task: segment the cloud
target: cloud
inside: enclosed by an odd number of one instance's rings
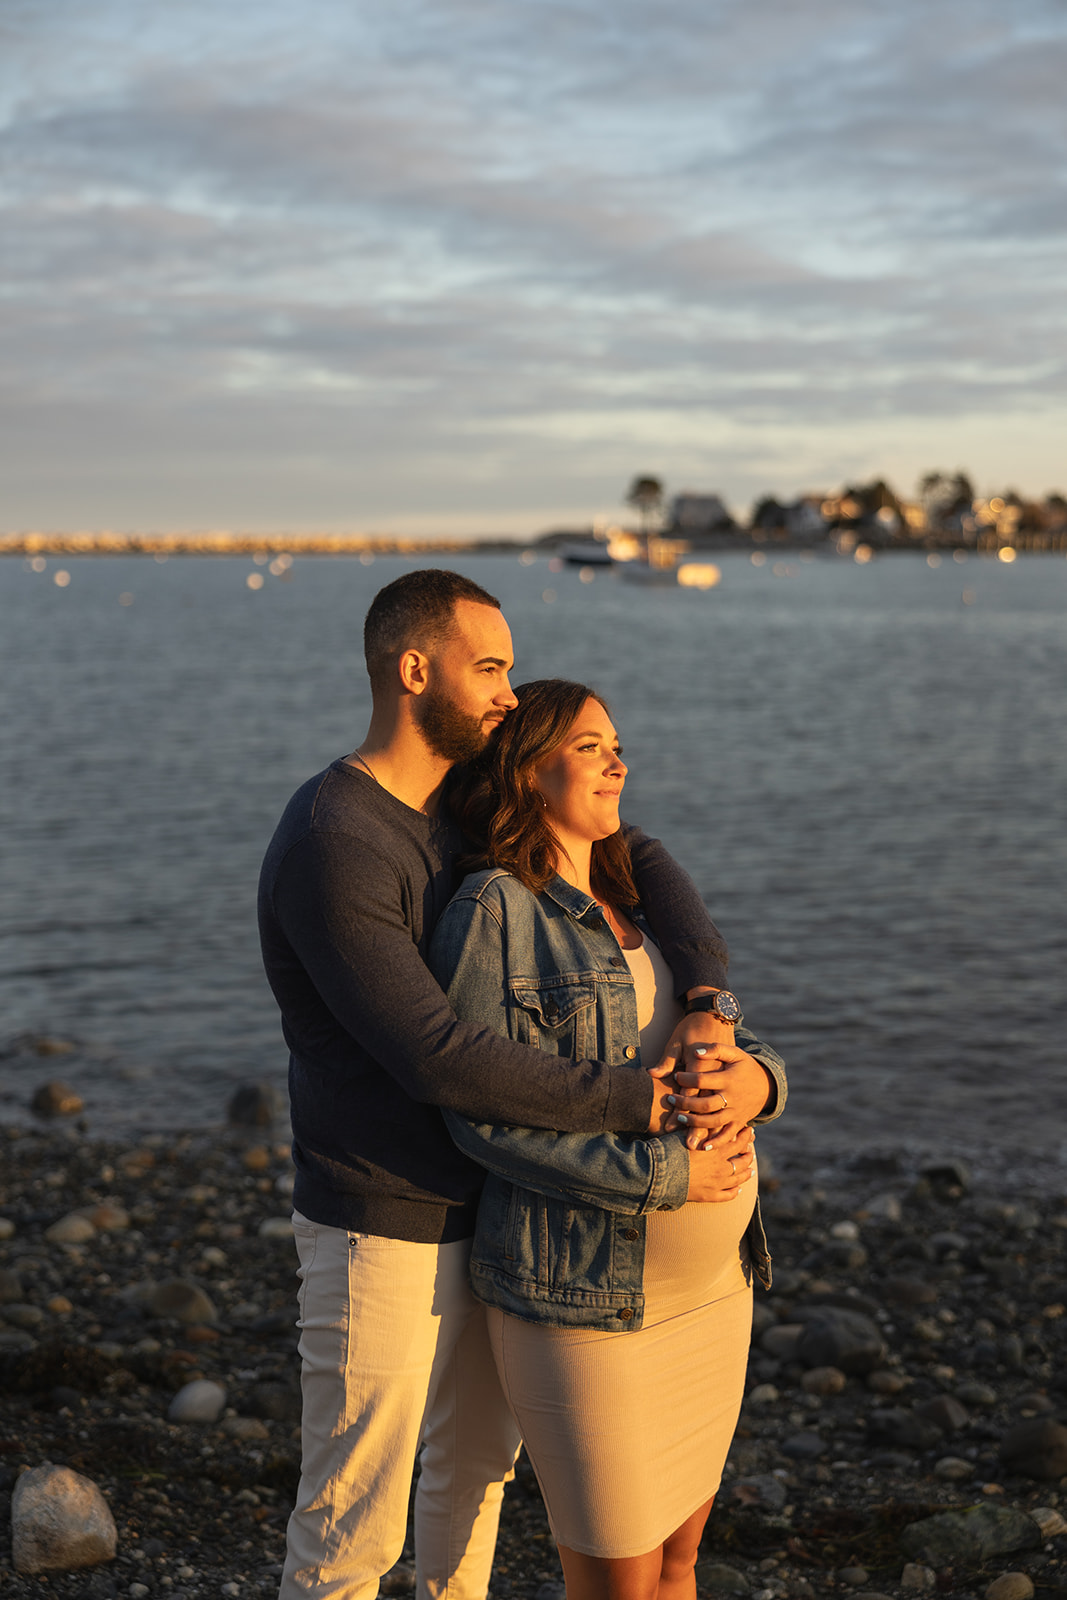
[[[355,476],[367,504],[415,517],[435,501],[457,516],[500,514],[532,527],[555,507],[595,510],[636,470],[657,469],[743,498],[770,476],[868,453],[878,467],[877,424],[914,439],[912,475],[930,463],[931,427],[994,441],[983,419],[1027,419],[1033,468],[1055,481],[1064,408],[1061,284],[1067,15],[1055,0],[908,0],[891,10],[844,0],[638,4],[637,0],[399,1],[387,9],[267,0],[253,12],[201,3],[147,9],[129,0],[9,5],[0,80],[0,225],[10,246],[0,325],[0,404],[12,445],[8,516],[21,523],[65,516],[83,484],[81,522],[145,519],[163,522],[275,521],[280,504],[333,523]]]

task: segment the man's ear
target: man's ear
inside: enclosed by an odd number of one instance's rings
[[[404,651],[399,658],[397,670],[402,687],[407,693],[422,694],[428,685],[429,669],[429,658],[418,650],[410,649]]]

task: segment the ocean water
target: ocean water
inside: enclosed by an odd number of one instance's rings
[[[576,570],[491,556],[447,560],[501,597],[516,640],[517,677],[577,676],[609,697],[631,766],[623,814],[661,836],[694,877],[731,947],[731,978],[752,1023],[789,1061],[790,1115],[769,1134],[825,1153],[886,1140],[1055,1160],[1067,1135],[1064,1059],[1067,849],[1067,563],[1061,556],[940,563],[906,555],[872,561],[721,558],[722,584],[708,592],[636,586],[604,572],[583,583]],[[291,790],[363,737],[369,709],[359,643],[368,599],[410,561],[297,558],[289,574],[249,589],[250,562],[227,559],[62,559],[36,573],[18,559],[0,561],[3,888],[0,937],[0,1121],[25,1120],[32,1089],[57,1075],[79,1088],[93,1133],[216,1125],[234,1085],[251,1080],[284,1084],[286,1061],[275,1009],[259,968],[253,910],[259,859]],[[18,1041],[43,1034],[74,1046],[64,1057],[41,1057]]]

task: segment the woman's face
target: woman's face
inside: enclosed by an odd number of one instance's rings
[[[561,745],[534,769],[534,784],[545,800],[552,826],[565,849],[569,840],[589,844],[614,834],[620,827],[619,800],[627,772],[615,728],[601,703],[589,696]]]

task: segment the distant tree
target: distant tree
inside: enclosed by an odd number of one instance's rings
[[[935,471],[926,474],[921,478],[919,486],[920,498],[928,526],[935,528],[941,527],[949,517],[965,517],[972,509],[975,497],[973,484],[966,473],[959,471],[951,475]]]
[[[786,509],[774,496],[765,496],[755,503],[751,516],[750,526],[752,530],[770,531],[785,526]]]
[[[664,489],[661,480],[651,476],[639,476],[634,478],[626,497],[626,502],[636,508],[641,518],[642,529],[646,534],[650,531],[653,521],[657,519],[662,509],[664,498]]]

